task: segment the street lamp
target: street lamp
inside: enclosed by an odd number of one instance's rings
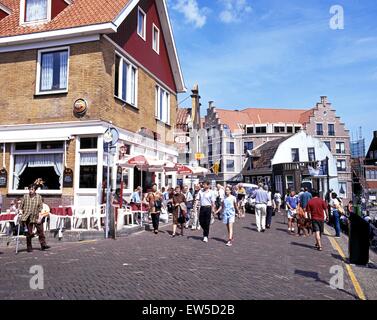
[[[119,132],[113,127],[111,127],[112,122],[110,122],[108,128],[104,134],[104,150],[107,154],[107,175],[106,198],[106,206],[105,229],[105,238],[108,239],[109,231],[110,204],[110,196],[111,192],[110,187],[110,167],[111,163],[110,158],[112,154],[112,149],[116,149],[116,145],[119,139]]]

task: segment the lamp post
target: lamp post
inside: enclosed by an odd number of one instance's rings
[[[110,157],[112,156],[112,150],[116,148],[116,144],[119,139],[119,132],[115,128],[111,127],[112,122],[110,122],[108,128],[104,134],[104,150],[107,154],[107,173],[106,177],[107,182],[106,187],[106,206],[105,229],[105,239],[108,239],[109,235],[109,223],[111,206],[110,201],[111,190],[110,189],[110,169],[111,161]],[[115,236],[115,229],[114,231],[114,238]]]

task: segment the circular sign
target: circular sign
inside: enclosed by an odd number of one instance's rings
[[[85,99],[77,99],[74,103],[74,107],[73,107],[75,115],[81,117],[85,115],[86,114],[88,105]]]
[[[175,142],[179,144],[186,144],[190,142],[191,141],[190,137],[186,136],[176,136],[175,138]]]
[[[108,128],[104,134],[104,141],[105,143],[109,143],[113,145],[114,145],[118,142],[119,138],[119,133],[117,129],[113,128]]]

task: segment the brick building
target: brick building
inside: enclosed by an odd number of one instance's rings
[[[298,132],[302,129],[309,135],[321,140],[326,144],[336,160],[339,184],[336,190],[342,198],[352,199],[352,185],[350,139],[349,132],[324,95],[316,106],[310,109],[269,109],[249,108],[242,110],[228,110],[216,108],[211,102],[205,119],[205,127],[208,132],[209,149],[214,151],[207,156],[206,162],[209,166],[215,161],[221,161],[220,175],[211,177],[219,181],[228,181],[237,175],[244,181],[249,182],[247,177],[252,175],[253,170],[251,157],[252,150],[270,141],[281,138],[288,137]],[[265,178],[261,175],[258,180]]]
[[[377,131],[374,131],[372,140],[365,158],[364,165],[364,170],[365,178],[363,186],[364,190],[364,195],[368,196],[369,201],[377,201]]]
[[[116,155],[123,153],[134,155],[143,154],[161,159],[176,161],[178,154],[174,147],[173,130],[176,118],[177,94],[186,91],[181,71],[168,14],[166,1],[144,0],[115,0],[104,3],[99,0],[0,0],[0,123],[1,163],[3,178],[0,184],[0,193],[5,196],[5,202],[23,194],[26,186],[37,178],[42,178],[46,183],[40,191],[52,205],[83,205],[101,203],[107,163],[107,158],[103,146],[105,131],[111,126],[119,131]],[[134,187],[141,183],[139,169],[130,169],[124,174],[125,194],[130,194]],[[144,186],[154,181],[162,185],[174,183],[175,175],[144,173]],[[119,187],[120,175],[113,160],[111,166],[112,188]]]

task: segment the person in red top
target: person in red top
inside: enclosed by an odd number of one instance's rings
[[[324,221],[328,219],[328,208],[327,204],[323,199],[319,198],[319,192],[313,189],[312,193],[313,197],[308,203],[306,209],[308,214],[308,218],[311,219],[313,232],[315,235],[316,242],[315,246],[319,251],[323,251],[322,250],[321,236],[324,231]]]

